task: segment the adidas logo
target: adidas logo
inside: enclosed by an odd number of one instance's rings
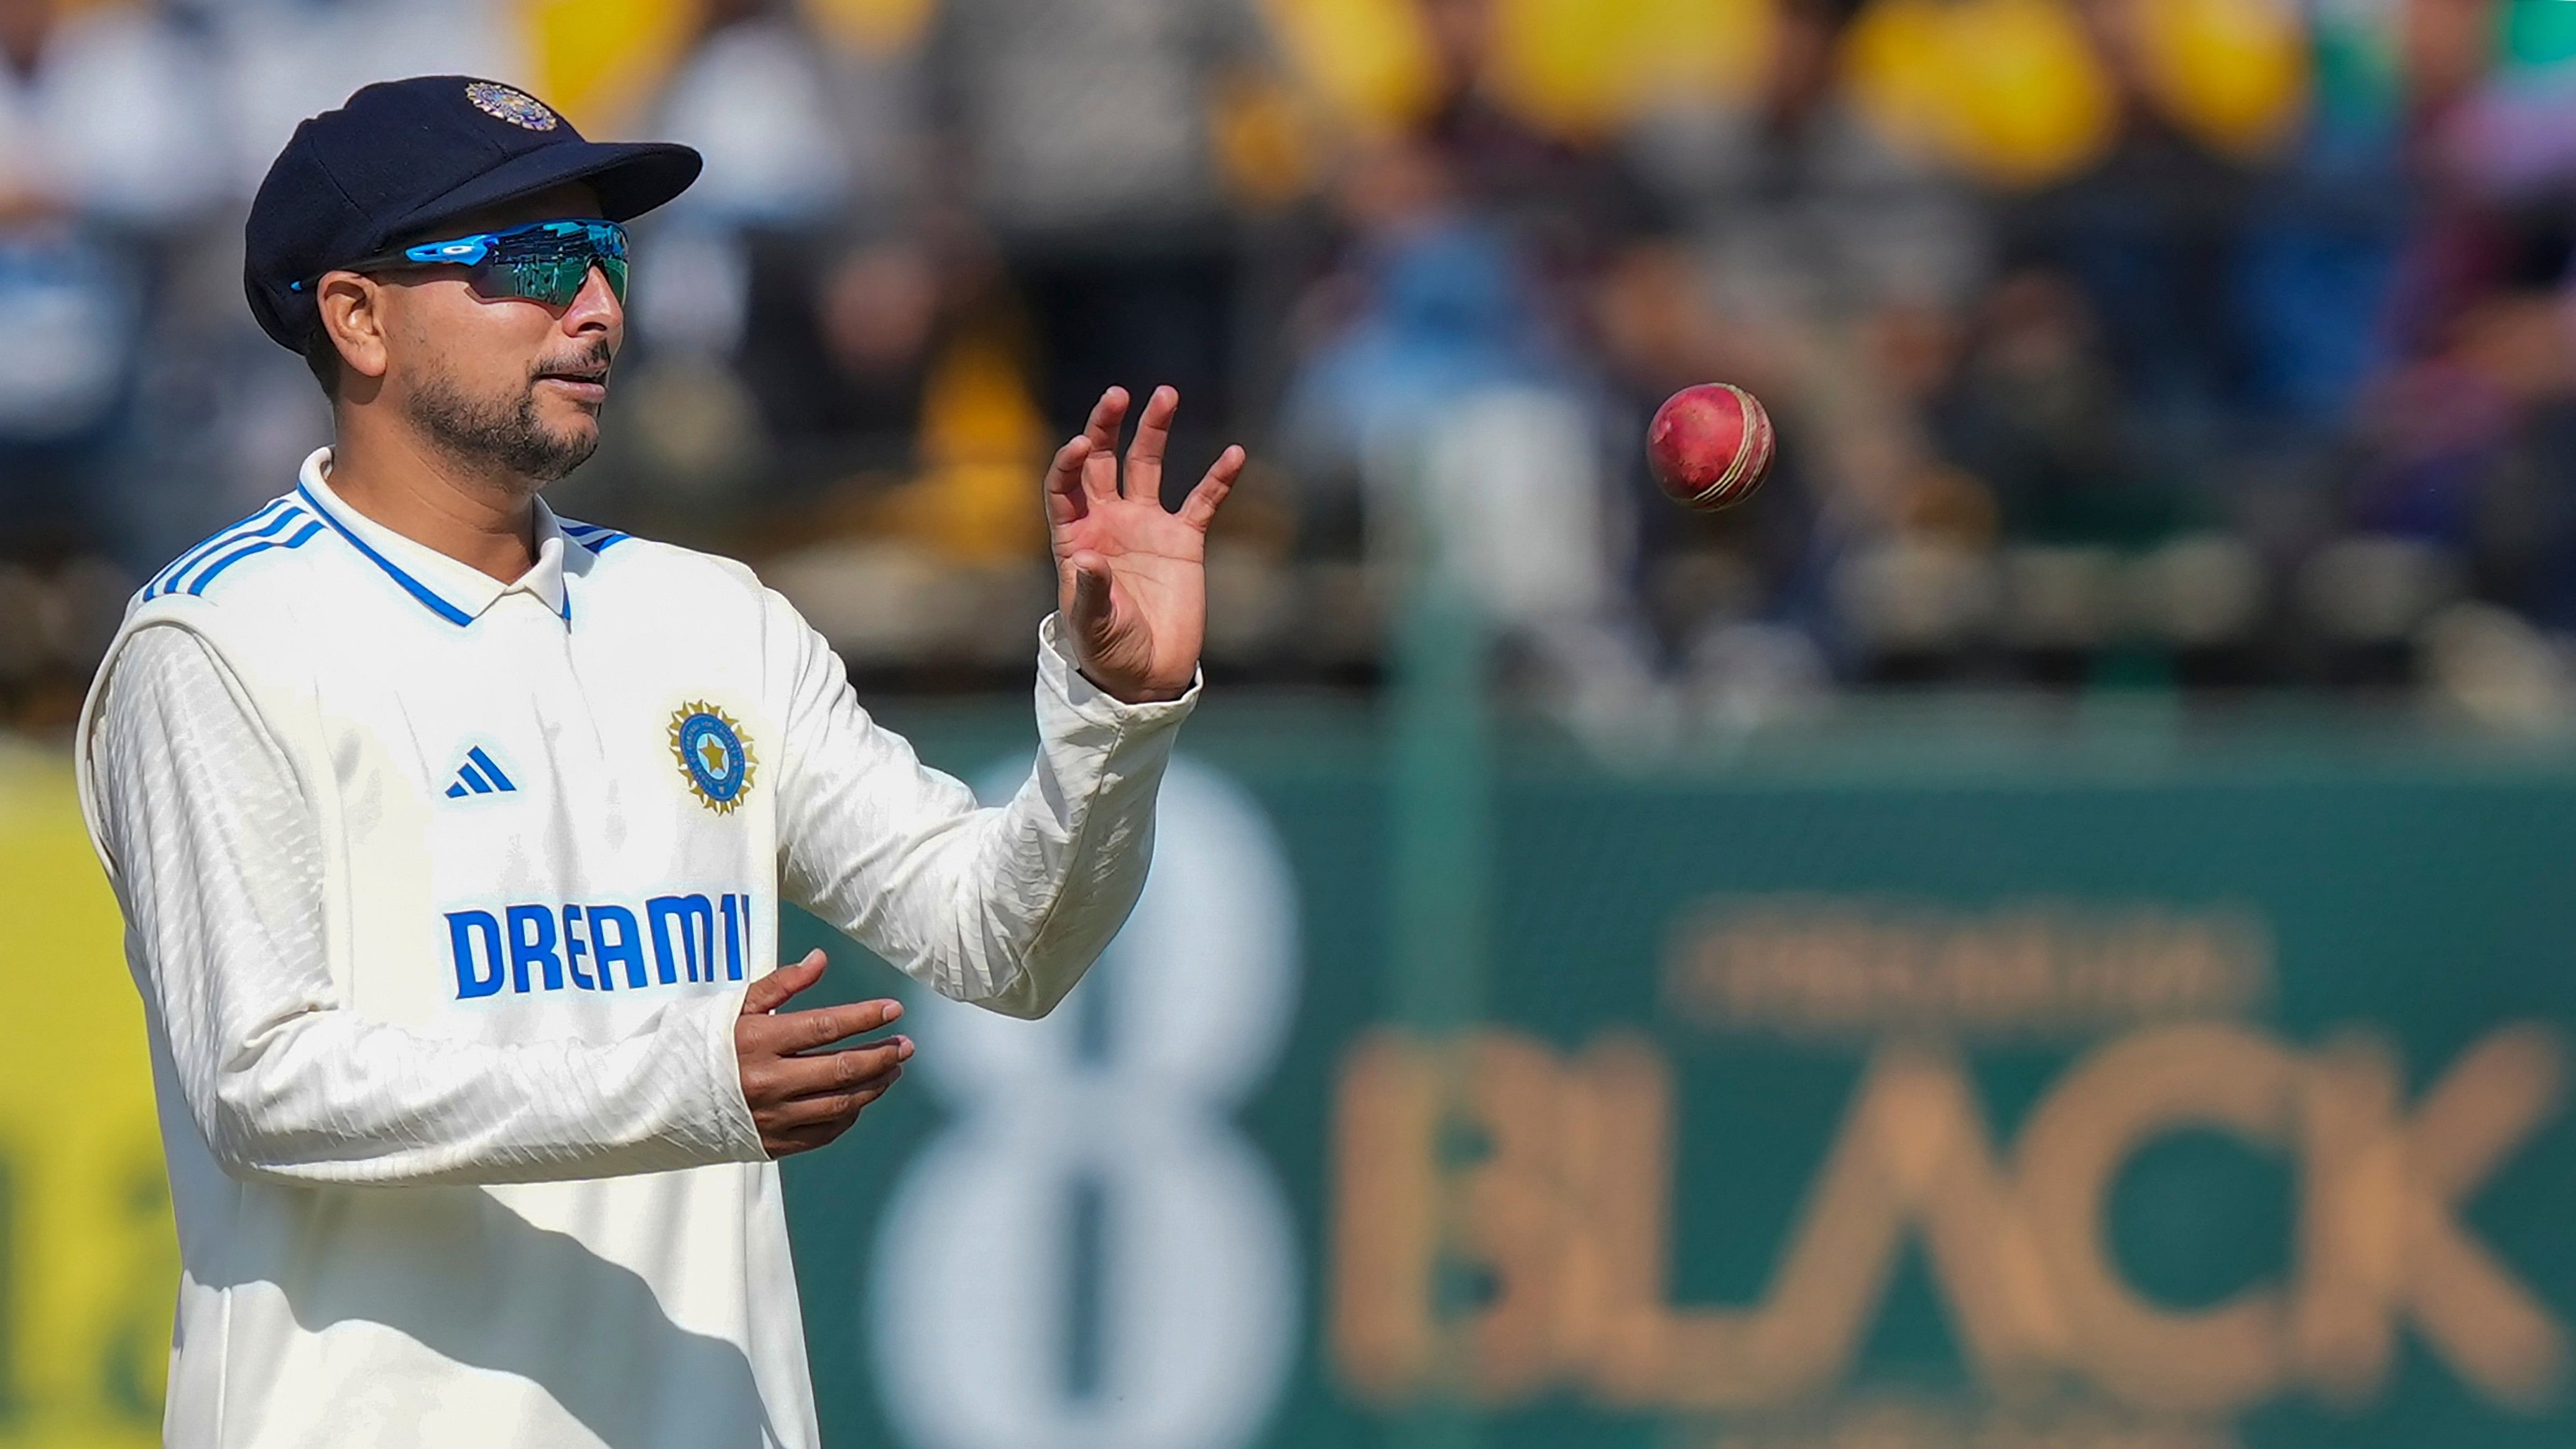
[[[472,794],[487,794],[513,792],[518,788],[480,746],[469,747],[466,761],[460,766],[453,781],[443,793],[448,799],[462,798]]]

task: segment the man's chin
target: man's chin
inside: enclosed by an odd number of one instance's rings
[[[585,460],[597,449],[602,434],[595,410],[572,407],[546,407],[541,405],[532,421],[531,432],[546,451],[568,460],[565,471]]]
[[[599,439],[596,426],[581,430],[569,429],[554,433],[549,439],[549,458],[546,466],[539,470],[540,481],[550,482],[567,475],[589,459],[596,451]]]
[[[541,487],[573,472],[597,450],[600,435],[595,418],[549,418],[541,415],[530,419],[517,440],[497,454],[503,465]]]

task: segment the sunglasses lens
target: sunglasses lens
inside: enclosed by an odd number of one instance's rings
[[[624,230],[612,224],[551,223],[542,228],[503,237],[485,266],[477,268],[477,288],[490,296],[532,299],[550,307],[566,307],[578,296],[594,264],[603,272],[615,297],[622,302],[627,291],[628,271]]]
[[[587,278],[589,263],[587,257],[564,257],[535,264],[536,284],[534,289],[541,300],[551,307],[568,306],[579,293]]]
[[[473,284],[479,293],[490,298],[531,300],[553,308],[566,305],[578,291],[579,277],[566,278],[567,267],[556,261],[544,259],[495,260],[475,270]]]

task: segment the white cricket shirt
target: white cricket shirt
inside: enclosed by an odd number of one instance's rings
[[[815,1446],[817,1433],[779,1185],[742,1098],[731,1035],[746,983],[774,968],[781,898],[810,909],[942,993],[1021,1016],[1050,1010],[1117,929],[1143,885],[1155,794],[1175,727],[1194,701],[1128,707],[1088,684],[1046,622],[1038,658],[1039,762],[1008,805],[990,810],[868,718],[827,645],[741,565],[537,512],[539,562],[508,586],[372,523],[332,494],[327,449],[307,460],[297,489],[178,559],[137,596],[84,707],[79,753],[84,810],[127,917],[126,955],[144,1004],[183,1263],[164,1438],[179,1449],[713,1449]]]

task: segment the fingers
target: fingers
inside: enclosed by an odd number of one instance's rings
[[[735,1039],[737,1053],[747,1076],[763,1061],[797,1052],[816,1050],[884,1026],[903,1014],[899,1003],[883,1000],[810,1010],[743,1015],[736,1020]]]
[[[1074,573],[1074,587],[1069,621],[1080,635],[1090,635],[1105,627],[1112,613],[1112,582],[1107,560],[1096,552],[1085,550],[1072,555],[1066,562]]]
[[[1177,390],[1168,386],[1158,386],[1149,398],[1126,456],[1125,496],[1132,499],[1151,499],[1159,505],[1161,476],[1171,426],[1179,401]]]
[[[757,1114],[763,1132],[778,1132],[839,1123],[844,1125],[886,1094],[903,1074],[899,1066],[851,1090],[810,1095],[778,1103]]]
[[[1087,434],[1070,440],[1056,452],[1046,476],[1045,493],[1047,513],[1051,526],[1060,527],[1079,519],[1088,511],[1083,487],[1084,465],[1094,447]]]
[[[818,1050],[890,1024],[902,1015],[901,1003],[890,1000],[879,1000],[779,1014],[775,1019],[776,1031],[762,1038],[762,1048],[782,1054]]]
[[[1181,520],[1202,531],[1208,527],[1243,470],[1248,456],[1240,446],[1229,446],[1190,493],[1179,512]]]
[[[827,1146],[846,1132],[856,1119],[855,1113],[847,1118],[819,1125],[763,1135],[763,1146],[773,1160]]]
[[[747,1071],[746,1100],[757,1108],[799,1098],[855,1092],[910,1058],[915,1048],[908,1038],[898,1037],[871,1045],[809,1055],[781,1056]]]
[[[1170,435],[1180,399],[1176,388],[1158,385],[1147,400],[1125,458],[1123,488],[1116,442],[1131,399],[1123,387],[1107,388],[1089,415],[1084,432],[1057,452],[1049,470],[1047,489],[1050,522],[1060,527],[1086,515],[1089,504],[1118,498],[1159,500]],[[1192,521],[1203,529],[1244,465],[1243,451],[1235,446],[1222,455],[1184,505],[1184,515],[1202,509]]]
[[[768,1013],[821,979],[826,959],[825,954],[818,949],[810,952],[795,965],[783,967],[751,983],[746,992],[742,1009],[743,1016]]]
[[[1119,495],[1116,455],[1118,433],[1129,403],[1129,396],[1123,387],[1112,386],[1106,390],[1092,411],[1084,435],[1091,449],[1081,468],[1085,494],[1094,501],[1113,499]]]
[[[1130,401],[1129,395],[1123,387],[1112,385],[1105,390],[1089,415],[1083,436],[1091,443],[1094,452],[1108,454],[1115,452],[1120,427]]]

